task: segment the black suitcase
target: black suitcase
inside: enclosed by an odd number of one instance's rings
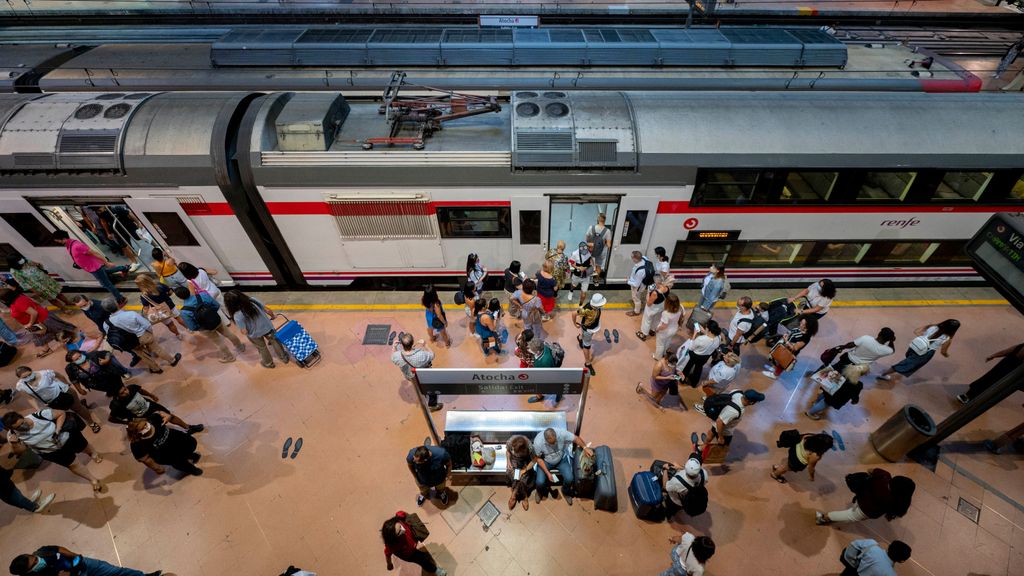
[[[8,344],[5,342],[0,342],[0,367],[7,366],[14,359],[17,354],[17,348]]]
[[[582,457],[582,448],[576,447],[574,452],[576,493],[577,496],[582,498],[593,499],[594,497],[596,485],[596,476],[593,474],[585,474],[580,465]]]
[[[595,477],[594,504],[596,509],[612,512],[616,512],[618,507],[617,492],[612,454],[608,446],[603,445],[595,448],[597,473]]]

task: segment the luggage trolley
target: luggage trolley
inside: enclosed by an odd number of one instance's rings
[[[284,314],[276,313],[275,318],[279,317],[284,319],[284,323],[274,329],[277,338],[296,361],[300,367],[309,368],[318,363],[322,358],[317,343],[309,334],[299,322],[289,319]]]

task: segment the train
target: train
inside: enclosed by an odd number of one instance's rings
[[[38,262],[69,286],[95,287],[93,276],[73,267],[64,249],[49,239],[60,228],[116,261],[147,270],[153,247],[214,271],[221,284],[288,288],[394,286],[453,283],[463,276],[468,253],[476,253],[496,277],[514,259],[530,274],[560,240],[571,253],[602,214],[611,233],[606,282],[623,283],[632,269],[631,254],[665,247],[674,274],[683,281],[699,281],[711,262],[724,263],[733,282],[754,284],[805,283],[825,276],[849,284],[980,282],[962,247],[994,212],[1020,212],[1024,204],[1024,99],[1018,94],[515,91],[493,100],[483,113],[454,115],[443,124],[397,123],[393,102],[347,98],[341,92],[238,92],[107,92],[0,95],[0,258],[19,257]],[[424,111],[414,98],[402,105],[411,118]],[[455,98],[449,112],[466,104]]]

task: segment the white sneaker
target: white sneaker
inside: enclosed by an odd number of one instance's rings
[[[38,490],[38,489],[33,492],[29,498],[33,503],[37,503],[41,495],[41,490]]]
[[[140,265],[138,262],[131,264],[128,269],[129,273],[133,273],[137,271],[139,269]]]
[[[763,369],[762,374],[772,379],[776,379],[777,377],[774,371],[772,370],[764,370]]]
[[[573,298],[573,293],[574,292],[570,291],[567,293],[566,300],[569,302],[571,302]]]
[[[43,512],[48,505],[54,500],[55,494],[52,493],[42,498],[37,504],[37,509],[33,512],[38,514]]]

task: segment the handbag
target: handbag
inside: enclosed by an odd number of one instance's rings
[[[84,420],[75,413],[69,411],[65,413],[65,419],[58,433],[69,433],[80,432],[84,430],[86,426]],[[44,417],[40,411],[32,414],[34,417],[54,423],[56,423],[56,420]]]
[[[441,330],[445,329],[446,325],[444,323],[440,318],[435,315],[432,318],[431,323],[431,327],[436,330]]]
[[[780,342],[779,342],[774,345],[770,352],[770,357],[775,364],[784,370],[787,370],[795,364],[796,358],[794,354]]]
[[[409,526],[414,540],[418,542],[424,542],[430,535],[429,531],[425,525],[420,519],[417,514],[413,513],[414,514],[408,514],[405,519],[405,523]]]
[[[166,302],[156,303],[146,295],[142,293],[142,297],[149,305],[145,315],[148,321],[154,324],[160,323],[173,317],[173,313]]]
[[[840,353],[850,347],[845,344],[826,349],[821,355],[820,358],[821,363],[825,365],[831,365],[835,359],[839,356]]]
[[[780,448],[789,448],[797,445],[801,441],[802,435],[797,429],[789,429],[781,432],[776,444]]]
[[[909,349],[919,356],[925,354],[930,350],[930,346],[933,341],[924,336],[917,336],[910,342]]]
[[[847,380],[843,375],[830,367],[827,367],[812,375],[812,380],[819,384],[820,388],[829,396],[834,396],[839,389]]]

